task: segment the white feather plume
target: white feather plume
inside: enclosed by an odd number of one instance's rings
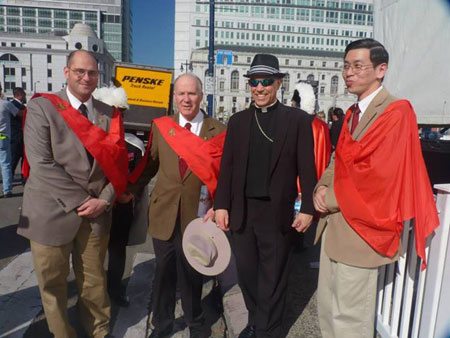
[[[316,101],[313,88],[310,84],[302,82],[296,84],[295,88],[299,92],[300,100],[300,109],[301,109],[307,112],[308,114],[313,115],[315,114],[315,101]]]
[[[94,98],[107,104],[113,106],[120,108],[124,108],[128,109],[129,107],[127,100],[127,95],[124,89],[121,87],[109,86],[111,87],[107,87],[97,88],[93,93]]]

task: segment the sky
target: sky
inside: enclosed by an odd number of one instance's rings
[[[174,42],[174,28],[175,0],[132,0],[131,2],[133,17],[133,63],[162,67],[173,68]]]

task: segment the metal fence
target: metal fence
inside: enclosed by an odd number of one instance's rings
[[[377,333],[383,338],[429,338],[450,338],[450,247],[449,243],[450,225],[450,184],[443,184],[434,186],[438,191],[436,203],[439,214],[440,225],[435,234],[427,243],[427,254],[428,260],[427,269],[423,271],[419,270],[421,263],[416,254],[414,242],[413,222],[405,222],[402,238],[402,253],[400,259],[395,263],[380,268],[378,283],[378,300],[376,324]]]

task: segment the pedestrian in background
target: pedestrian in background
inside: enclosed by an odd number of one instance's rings
[[[335,149],[337,144],[342,127],[344,116],[343,110],[341,108],[333,107],[331,110],[330,114],[331,118],[330,137],[333,150]]]
[[[67,310],[67,280],[69,273],[71,256],[78,292],[78,308],[82,325],[89,337],[102,338],[109,335],[110,304],[106,288],[106,274],[103,267],[108,244],[111,221],[111,208],[116,196],[120,196],[126,186],[127,160],[122,131],[121,115],[110,106],[92,98],[92,94],[98,83],[98,64],[93,53],[81,49],[69,54],[64,73],[67,83],[66,89],[54,94],[41,94],[29,101],[24,130],[25,151],[30,165],[30,174],[24,189],[23,204],[17,233],[30,239],[31,251],[45,314],[51,333],[57,338],[75,338],[77,334],[69,322]]]
[[[8,198],[13,196],[12,191],[12,186],[13,174],[11,164],[11,119],[18,115],[19,111],[12,103],[2,98],[2,88],[0,85],[0,163],[2,179],[3,193],[2,197]]]
[[[13,178],[16,171],[17,166],[21,160],[23,161],[24,144],[23,141],[22,118],[24,114],[26,99],[26,94],[22,87],[17,87],[13,89],[13,100],[11,101],[16,107],[19,111],[19,114],[11,118],[11,156],[12,158],[11,163],[11,167]],[[24,178],[21,174],[21,181],[23,182]]]

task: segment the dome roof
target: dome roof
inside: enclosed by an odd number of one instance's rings
[[[93,30],[92,27],[86,24],[80,23],[76,23],[71,31],[69,35],[69,37],[76,36],[85,36],[94,38],[98,38],[96,34]]]

